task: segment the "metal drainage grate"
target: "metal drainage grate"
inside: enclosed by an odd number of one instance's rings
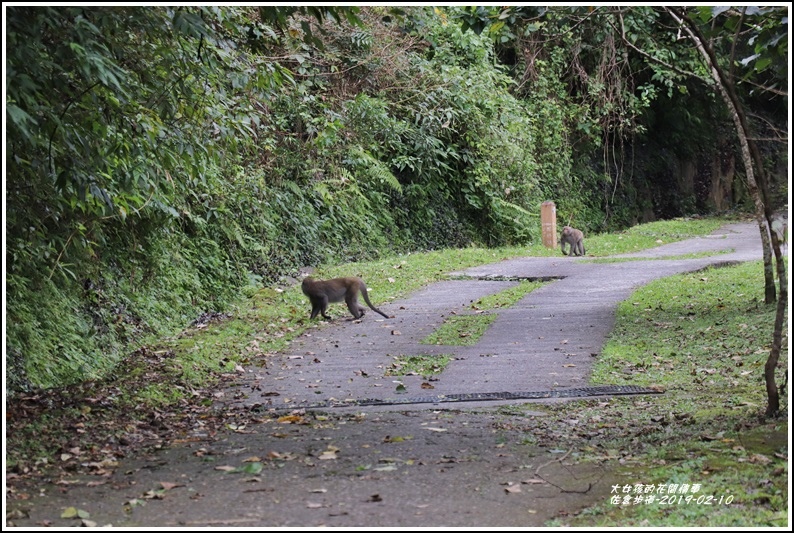
[[[440,395],[424,397],[410,397],[402,398],[347,400],[328,400],[323,402],[308,404],[297,404],[278,406],[278,409],[314,408],[395,405],[431,403],[435,404],[457,402],[558,398],[583,397],[610,395],[661,394],[660,390],[646,388],[634,386],[598,386],[584,388],[529,392],[517,392],[469,393]]]
[[[515,276],[493,275],[474,276],[460,275],[450,276],[447,278],[452,281],[516,281],[547,282],[564,279],[568,276],[558,276],[554,275],[550,276]]]

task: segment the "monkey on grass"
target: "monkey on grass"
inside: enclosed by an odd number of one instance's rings
[[[583,241],[583,232],[569,226],[565,226],[562,231],[560,242],[560,244],[563,255],[574,255],[581,256],[585,255],[585,251]],[[566,253],[565,248],[566,243],[569,245],[569,253]]]
[[[347,277],[324,280],[316,280],[311,277],[306,277],[302,282],[302,291],[310,300],[312,307],[310,320],[320,314],[327,319],[332,319],[326,313],[329,304],[344,301],[355,319],[361,319],[365,313],[365,308],[358,304],[358,294],[361,293],[367,305],[373,310],[386,318],[390,317],[372,305],[368,297],[366,285],[362,279],[357,277]]]

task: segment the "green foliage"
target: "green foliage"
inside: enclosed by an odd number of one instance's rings
[[[27,289],[31,295],[27,301],[9,300],[6,308],[7,364],[8,388],[19,390],[29,386],[31,381],[37,385],[48,387],[76,381],[95,378],[104,370],[110,369],[117,360],[111,356],[97,357],[102,353],[110,355],[120,347],[117,339],[100,338],[89,313],[80,313],[81,306],[80,293],[76,290],[70,293],[60,292],[51,280],[45,280],[35,288],[14,286],[25,281],[19,278],[13,278],[7,281],[7,288],[16,295]]]
[[[665,218],[708,209],[701,198],[678,194],[680,161],[688,157],[711,157],[720,147],[719,115],[707,102],[709,91],[684,82],[681,74],[631,52],[621,55],[619,28],[625,28],[627,39],[659,59],[693,68],[693,52],[677,42],[663,46],[667,30],[658,24],[662,11],[652,8],[519,7],[317,7],[263,6],[145,7],[13,6],[7,10],[7,261],[8,317],[18,321],[8,329],[7,363],[14,368],[11,389],[79,380],[111,369],[141,334],[158,334],[184,326],[202,313],[223,310],[240,289],[249,293],[303,267],[367,260],[394,253],[472,246],[530,245],[539,241],[539,205],[547,199],[557,201],[559,217],[591,232],[619,228],[662,214]],[[773,54],[781,53],[779,10],[744,10],[760,43],[755,73],[780,72]],[[712,15],[729,30],[736,19],[734,10]]]
[[[746,31],[745,35],[747,48],[742,48],[742,52],[750,54],[737,60],[747,70],[742,78],[746,80],[757,77],[769,83],[768,88],[773,90],[783,86],[787,80],[788,60],[788,23],[789,11],[786,6],[744,6],[733,8],[727,6],[699,7],[695,9],[695,16],[704,24],[712,25],[710,34],[717,36],[730,35],[742,30]]]
[[[339,21],[343,18],[352,24],[362,24],[358,17],[359,8],[354,6],[349,7],[333,6],[300,6],[296,7],[286,6],[259,6],[260,17],[269,24],[283,28],[288,27],[288,18],[296,14],[313,16],[319,23],[328,18],[333,18]],[[323,40],[313,35],[311,23],[303,19],[300,24],[304,34],[304,43],[323,48]]]
[[[240,11],[219,12],[211,8],[149,8],[11,7],[7,12],[7,36],[14,49],[8,56],[8,139],[7,207],[9,314],[25,321],[8,339],[9,352],[24,354],[27,381],[44,386],[85,378],[113,365],[125,335],[109,325],[117,318],[134,323],[158,317],[146,327],[160,329],[173,319],[184,325],[186,307],[220,304],[240,274],[216,242],[195,232],[189,241],[179,225],[193,214],[180,209],[185,193],[206,185],[207,171],[224,151],[252,133],[238,112],[241,93],[233,88],[239,74],[249,68],[246,54],[234,55],[221,34],[239,36]],[[264,95],[280,84],[277,68],[249,76],[248,94]],[[37,318],[30,313],[62,318],[59,322]],[[102,298],[98,298],[88,287],[100,287]],[[42,289],[50,297],[44,302],[39,294]]]

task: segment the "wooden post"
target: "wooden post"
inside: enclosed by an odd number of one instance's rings
[[[546,201],[541,204],[541,212],[542,244],[548,248],[556,249],[557,245],[556,218],[556,207],[554,202],[550,201]]]

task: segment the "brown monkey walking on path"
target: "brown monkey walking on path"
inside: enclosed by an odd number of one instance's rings
[[[583,243],[583,232],[569,226],[565,226],[562,231],[560,242],[561,250],[564,255],[585,255],[585,251]],[[565,248],[565,244],[569,244],[569,253],[566,253]]]
[[[358,293],[360,292],[369,307],[386,318],[390,317],[372,305],[368,297],[367,288],[363,280],[357,277],[344,277],[321,281],[307,276],[302,283],[302,291],[310,300],[312,307],[310,320],[315,318],[319,312],[325,319],[332,319],[325,313],[329,304],[344,301],[355,319],[363,318],[366,309],[358,304]]]

